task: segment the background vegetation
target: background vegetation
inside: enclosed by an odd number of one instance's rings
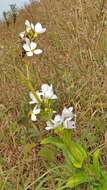
[[[24,73],[25,62],[31,61],[31,59],[22,58],[20,47],[19,33],[23,30],[24,22],[27,19],[35,23],[39,21],[47,28],[46,34],[41,36],[40,47],[44,50],[44,54],[40,57],[31,58],[33,63],[29,71],[33,74],[31,79],[35,87],[40,87],[41,84],[47,81],[53,84],[60,101],[57,107],[61,109],[65,105],[74,105],[77,116],[77,129],[74,134],[74,139],[80,141],[87,150],[92,151],[104,143],[104,137],[106,129],[107,115],[107,103],[106,99],[107,91],[107,3],[103,0],[92,0],[88,1],[76,0],[67,0],[67,2],[63,0],[43,0],[39,3],[33,3],[21,10],[17,18],[16,24],[11,24],[7,29],[6,22],[0,22],[0,182],[1,190],[19,190],[24,189],[35,190],[41,190],[42,183],[45,183],[46,189],[55,190],[55,182],[50,170],[56,163],[58,164],[63,163],[63,156],[59,155],[53,155],[53,150],[50,154],[51,158],[47,157],[41,158],[39,150],[40,150],[40,140],[45,134],[43,123],[36,124],[32,123],[29,119],[28,91],[22,82],[20,75],[17,74],[17,68],[21,70]],[[102,153],[101,162],[106,169],[107,153],[104,149]],[[41,181],[41,178],[36,184],[36,180],[47,171],[49,172],[45,179]],[[60,169],[56,168],[54,174],[57,177],[61,176]],[[53,157],[54,163],[52,165],[50,161]],[[79,189],[86,189],[86,186]],[[30,184],[32,185],[27,188]]]

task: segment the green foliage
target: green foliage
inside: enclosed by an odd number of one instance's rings
[[[101,182],[102,186],[102,190],[106,190],[107,188],[107,172],[106,171],[102,171],[102,178]]]
[[[30,143],[32,144],[28,143],[26,145],[25,143],[23,150],[24,158],[25,160],[28,156],[28,155],[35,146],[36,146],[35,143]]]
[[[83,164],[87,157],[87,155],[83,147],[79,144],[72,141],[68,143],[70,144],[66,146],[68,147],[65,148],[68,148],[71,158],[72,164],[77,168],[81,168]]]
[[[90,181],[89,177],[85,172],[81,171],[81,172],[73,176],[67,180],[67,182],[66,186],[72,189],[73,188],[81,184],[86,183]]]
[[[45,139],[42,142],[42,144],[52,144],[56,146],[62,150],[63,152],[63,153],[69,162],[73,164],[73,166],[77,168],[81,168],[83,164],[84,160],[86,160],[87,156],[86,152],[85,151],[81,145],[72,141],[70,140],[72,139],[67,139],[65,143],[63,140],[63,138],[55,137],[49,137]]]
[[[56,152],[55,148],[54,148],[51,146],[47,147],[47,146],[43,147],[42,147],[38,154],[40,156],[46,160],[53,162],[55,161]]]
[[[60,149],[65,149],[65,144],[64,146],[63,140],[57,137],[48,137],[41,141],[41,144],[52,144],[56,146]]]
[[[40,114],[40,116],[41,120],[46,121],[50,120],[52,118],[53,114],[53,109],[47,107],[47,108],[44,109]]]
[[[101,172],[99,160],[100,149],[97,149],[93,154],[92,158],[93,156],[93,168],[95,172],[96,176],[100,177],[101,176]]]
[[[71,178],[70,175],[68,179],[66,179],[66,188],[68,188],[68,187],[72,189],[82,184],[87,184],[87,188],[88,187],[92,188],[92,190],[106,190],[107,180],[107,173],[102,170],[100,164],[99,159],[100,149],[97,149],[92,155],[92,165],[89,161],[87,162],[83,162],[88,159],[89,160],[90,158],[87,154],[83,147],[79,144],[71,140],[71,134],[65,131],[64,129],[63,134],[63,138],[61,132],[61,136],[53,137],[52,136],[44,139],[41,143],[45,145],[47,144],[51,144],[56,146],[57,148],[61,149],[65,158],[65,162],[67,162],[69,167],[71,168]],[[69,138],[64,138],[67,137]]]

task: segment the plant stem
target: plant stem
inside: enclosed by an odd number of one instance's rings
[[[32,92],[36,99],[39,104],[41,104],[41,100],[40,99],[36,93],[30,81],[29,80],[27,81],[29,90]]]
[[[27,81],[28,80],[30,79],[29,70],[29,64],[26,64],[27,77]]]
[[[32,85],[30,81],[29,67],[29,63],[27,63],[26,66],[27,78],[28,86],[31,91],[34,95],[36,99],[39,104],[41,103],[40,99],[37,94],[36,94]]]

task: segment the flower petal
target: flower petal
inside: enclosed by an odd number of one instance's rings
[[[73,107],[69,107],[68,109],[71,113],[73,111]]]
[[[51,97],[52,100],[53,98],[53,100],[58,98],[54,93]]]
[[[27,20],[26,19],[25,24],[28,28],[29,27],[31,26],[30,22]]]
[[[69,118],[65,120],[64,123],[64,128],[69,129],[75,129],[76,128],[75,123],[75,121],[72,121],[71,118]]]
[[[35,32],[40,34],[45,32],[46,30],[46,28],[42,28],[42,25],[39,23],[38,22],[35,26]]]
[[[26,29],[27,33],[29,33],[31,29],[31,23],[27,20],[25,21]]]
[[[50,86],[47,84],[43,84],[41,87],[41,91],[43,92],[47,92]]]
[[[55,124],[57,125],[61,125],[63,121],[63,119],[61,115],[57,114],[54,119]]]
[[[37,46],[38,45],[34,42],[31,42],[30,44],[31,50],[35,50]]]
[[[27,51],[31,51],[30,48],[29,44],[27,43],[26,42],[23,46],[24,50]]]
[[[22,38],[22,40],[25,36],[25,32],[26,31],[22,32],[19,34],[20,38]]]
[[[42,53],[43,51],[40,49],[36,49],[35,51],[34,49],[34,54],[38,55]]]
[[[65,106],[62,112],[62,116],[63,118],[67,118],[72,117],[73,119],[73,111],[72,113],[73,109],[72,107],[66,108]]]
[[[27,52],[26,51],[27,56],[31,57],[32,55],[33,57],[33,52],[31,51]]]
[[[35,97],[32,92],[29,92],[29,97],[30,95],[31,101],[30,100],[29,104],[33,104],[37,103],[37,101]]]
[[[31,115],[31,120],[33,121],[37,121],[37,118],[35,114],[33,112]]]
[[[26,43],[27,44],[28,44],[29,46],[30,42],[29,38],[25,37],[24,40]],[[29,47],[30,49],[30,46]]]
[[[53,120],[49,121],[46,122],[47,126],[48,127],[45,127],[46,130],[50,130],[56,128],[56,126],[54,124]]]
[[[33,110],[33,114],[37,115],[38,114],[39,114],[41,110],[40,111],[40,107],[39,109],[36,105]]]
[[[34,30],[35,28],[34,24],[32,22],[31,24],[31,29]]]
[[[48,84],[43,84],[41,87],[41,91],[43,94],[43,98],[53,99],[57,99],[57,97],[54,93],[53,91],[53,87],[51,83],[50,87]]]
[[[26,30],[27,34],[28,33],[31,31],[31,27],[27,27]]]

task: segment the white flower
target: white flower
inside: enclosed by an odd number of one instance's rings
[[[62,117],[64,121],[63,120],[63,124],[64,128],[69,129],[71,129],[76,128],[75,123],[76,122],[72,120],[74,117],[75,116],[73,112],[73,107],[68,107],[70,108],[64,107],[63,111],[62,112]]]
[[[29,92],[29,97],[30,95],[31,101],[30,100],[29,104],[37,104],[38,102],[38,101],[32,92]],[[41,93],[37,91],[36,94],[41,101]]]
[[[25,21],[26,29],[27,33],[29,33],[32,29],[33,32],[37,34],[41,34],[45,32],[46,30],[46,28],[43,28],[41,24],[39,23],[38,22],[35,26],[32,22],[31,24],[28,20]]]
[[[49,86],[48,84],[44,84],[41,86],[41,90],[40,91],[36,91],[36,94],[41,102],[42,101],[45,99],[57,99],[57,96],[54,94],[52,85]],[[31,104],[37,104],[38,102],[38,101],[35,96],[32,92],[29,92],[29,95],[31,99],[32,100],[28,103]]]
[[[23,33],[22,31],[19,35],[21,39],[25,38],[25,30]]]
[[[65,129],[75,129],[76,128],[75,121],[72,121],[72,118],[68,118],[64,120],[63,125]]]
[[[29,28],[31,24],[30,23],[27,19],[25,22],[26,27],[27,25]]]
[[[47,84],[43,84],[41,87],[41,93],[43,97],[43,98],[52,99],[57,99],[57,97],[54,93],[53,91],[53,87],[51,84],[50,86]]]
[[[73,118],[74,114],[73,113],[73,107],[69,107],[69,108],[64,107],[63,111],[62,112],[62,116],[65,120],[65,118],[70,118],[68,117]]]
[[[44,129],[49,130],[59,127],[63,122],[63,120],[62,116],[61,116],[57,114],[54,119],[54,120],[47,121],[46,125],[47,123],[47,127]]]
[[[40,34],[44,33],[46,30],[46,28],[43,28],[41,24],[39,23],[37,23],[34,27],[34,29],[35,33]]]
[[[28,44],[30,44],[30,42],[29,38],[25,37],[21,40],[24,40],[22,41]]]
[[[61,123],[65,129],[75,129],[76,128],[75,121],[73,120],[75,116],[73,113],[73,107],[69,107],[69,108],[64,107],[63,112],[62,110],[62,115],[56,115],[54,119],[55,120],[48,121],[47,123],[47,127],[44,129],[48,130],[56,128],[61,126]]]
[[[27,20],[25,21],[26,29],[27,33],[29,33],[32,29],[33,24],[31,23]]]
[[[40,49],[36,49],[37,45],[35,42],[30,42],[32,43],[28,42],[30,43],[25,43],[23,46],[23,47],[26,52],[27,56],[33,56],[33,54],[38,55],[42,53],[42,50]]]
[[[37,116],[40,112],[41,111],[40,108],[36,107],[38,106],[36,105],[33,110],[31,114],[31,120],[33,121],[37,121]]]
[[[23,32],[19,34],[22,44],[26,44],[24,43],[29,44],[30,42],[29,38],[26,37],[26,34],[25,36]]]

